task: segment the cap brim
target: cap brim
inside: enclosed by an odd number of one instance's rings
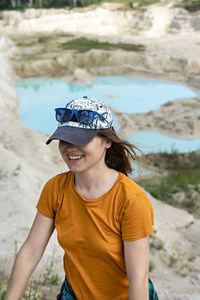
[[[56,130],[52,135],[47,141],[46,144],[48,144],[53,140],[61,140],[75,145],[82,146],[87,144],[95,137],[98,132],[98,130],[96,129],[89,129],[73,127],[61,126],[63,127],[58,127]]]

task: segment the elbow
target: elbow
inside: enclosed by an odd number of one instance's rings
[[[43,253],[33,248],[27,243],[25,242],[19,251],[16,257],[16,260],[25,260],[35,265],[36,264],[38,264],[43,254]]]
[[[144,299],[142,300],[147,300],[149,299],[148,284],[148,272],[146,272],[142,274],[135,274],[135,276],[130,278],[129,279],[129,300],[139,300]]]
[[[143,272],[137,272],[137,273],[132,275],[128,277],[129,281],[129,283],[133,283],[134,281],[134,284],[138,284],[137,283],[141,285],[142,283],[142,285],[146,285],[147,281],[148,283],[149,276],[149,272],[147,271]]]

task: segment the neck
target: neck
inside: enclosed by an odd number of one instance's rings
[[[90,190],[94,188],[102,185],[102,183],[104,183],[110,175],[113,170],[109,168],[108,168],[106,164],[103,164],[98,166],[98,171],[97,168],[92,168],[84,172],[75,173],[75,183],[76,187],[84,188],[85,189]]]

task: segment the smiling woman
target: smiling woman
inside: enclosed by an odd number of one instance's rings
[[[152,283],[148,277],[149,271],[149,236],[153,231],[154,217],[151,202],[141,188],[126,175],[131,172],[131,159],[135,158],[135,145],[120,139],[115,132],[113,118],[110,108],[102,101],[85,96],[68,102],[57,118],[59,122],[56,130],[48,139],[47,144],[54,140],[59,140],[59,148],[61,155],[70,170],[52,178],[45,184],[37,204],[37,214],[28,237],[18,254],[14,265],[7,293],[6,300],[19,299],[22,292],[29,278],[42,256],[54,229],[56,228],[59,243],[64,251],[64,263],[65,279],[57,299],[85,300],[89,299],[154,300],[159,299]],[[79,118],[84,110],[84,119]],[[93,116],[91,120],[90,112]]]
[[[66,163],[69,169],[74,172],[84,172],[88,170],[88,171],[95,167],[95,168],[100,169],[104,164],[106,152],[106,148],[107,149],[111,147],[111,142],[97,136],[95,136],[88,144],[81,146],[77,146],[73,144],[68,143],[64,141],[59,141],[59,148],[61,155],[63,159]]]

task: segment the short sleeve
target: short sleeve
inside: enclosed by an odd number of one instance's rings
[[[56,211],[57,209],[59,196],[58,179],[58,175],[49,180],[45,185],[40,195],[39,200],[36,206],[37,210],[43,215],[50,218],[55,218]]]
[[[127,199],[124,205],[121,222],[122,237],[123,241],[131,241],[146,237],[147,236],[152,234],[154,222],[153,209],[152,205],[149,199],[146,195],[141,188],[138,187],[137,191],[135,192],[131,198]]]

